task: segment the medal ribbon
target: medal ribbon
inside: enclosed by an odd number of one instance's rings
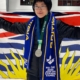
[[[44,19],[44,21],[41,32],[41,36],[40,33],[40,29],[39,24],[40,26],[39,22],[39,18],[37,18],[37,34],[36,32],[37,36],[38,45],[38,49],[41,49],[42,41],[44,32],[48,18],[48,15],[46,15]]]

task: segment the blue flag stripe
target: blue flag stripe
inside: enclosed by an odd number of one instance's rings
[[[77,60],[78,62],[78,60],[80,57],[80,56],[75,56],[74,60],[73,61],[74,64]],[[71,57],[68,57],[65,63],[66,64],[68,64],[69,60],[70,62]],[[59,59],[59,64],[62,64],[62,58]]]
[[[61,53],[64,52],[66,52],[67,47],[70,51],[80,50],[80,45],[77,44],[73,45],[75,44],[67,46],[62,46],[61,49]]]
[[[5,67],[1,65],[0,66],[0,70],[3,71],[7,71]],[[11,65],[7,65],[9,70],[12,71],[13,71],[13,68],[12,70]],[[15,67],[17,68],[16,64]],[[21,65],[21,67],[22,67],[22,66]]]
[[[11,38],[8,39],[20,40],[25,40],[25,35],[20,36]]]
[[[0,43],[0,48],[12,48],[10,47],[18,49],[23,49],[23,44],[15,43]]]
[[[80,39],[73,39],[69,38],[71,39],[65,38],[61,41],[67,41],[65,42],[71,41],[80,40]]]
[[[5,55],[10,59],[14,59],[10,53],[5,53],[7,54],[0,54],[0,59],[6,59]],[[17,57],[16,58],[20,59],[20,58],[19,54],[15,53],[13,54]],[[23,57],[22,54],[21,56]]]

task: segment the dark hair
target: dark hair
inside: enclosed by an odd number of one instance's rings
[[[50,11],[52,7],[52,1],[50,0],[34,0],[32,6],[34,11],[34,7],[37,1],[38,2],[44,2],[47,7],[48,11]]]

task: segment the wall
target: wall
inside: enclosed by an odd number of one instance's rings
[[[23,11],[21,12],[28,11],[32,11],[32,7],[30,6],[21,6],[20,4],[20,0],[9,0],[9,4],[8,9],[9,12],[18,11]]]
[[[32,6],[21,6],[20,4],[20,0],[0,0],[0,11],[4,11],[13,12],[17,12],[15,11],[19,12],[17,11],[22,12],[32,12]],[[54,11],[80,11],[80,7],[78,6],[79,7],[75,6],[58,6],[58,0],[52,0],[53,5],[51,10]],[[6,3],[6,1],[7,1],[7,2]],[[6,4],[7,4],[7,5],[6,6]]]
[[[4,12],[2,11],[6,12],[7,10],[7,0],[0,0],[0,13],[1,11]]]
[[[8,11],[32,11],[32,7],[30,6],[20,6],[20,0],[15,0],[17,1],[13,0],[9,0],[9,7]],[[58,0],[52,0],[53,5],[52,10],[53,11],[80,11],[80,7],[78,6],[79,7],[75,6],[58,6]]]
[[[58,0],[52,0],[53,5],[52,10],[53,11],[80,11],[80,7],[78,6],[58,6]]]

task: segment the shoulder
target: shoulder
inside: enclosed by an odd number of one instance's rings
[[[35,16],[31,18],[28,22],[29,23],[35,20],[36,17]]]
[[[57,26],[61,24],[63,22],[61,20],[57,19],[56,20],[56,24]]]

